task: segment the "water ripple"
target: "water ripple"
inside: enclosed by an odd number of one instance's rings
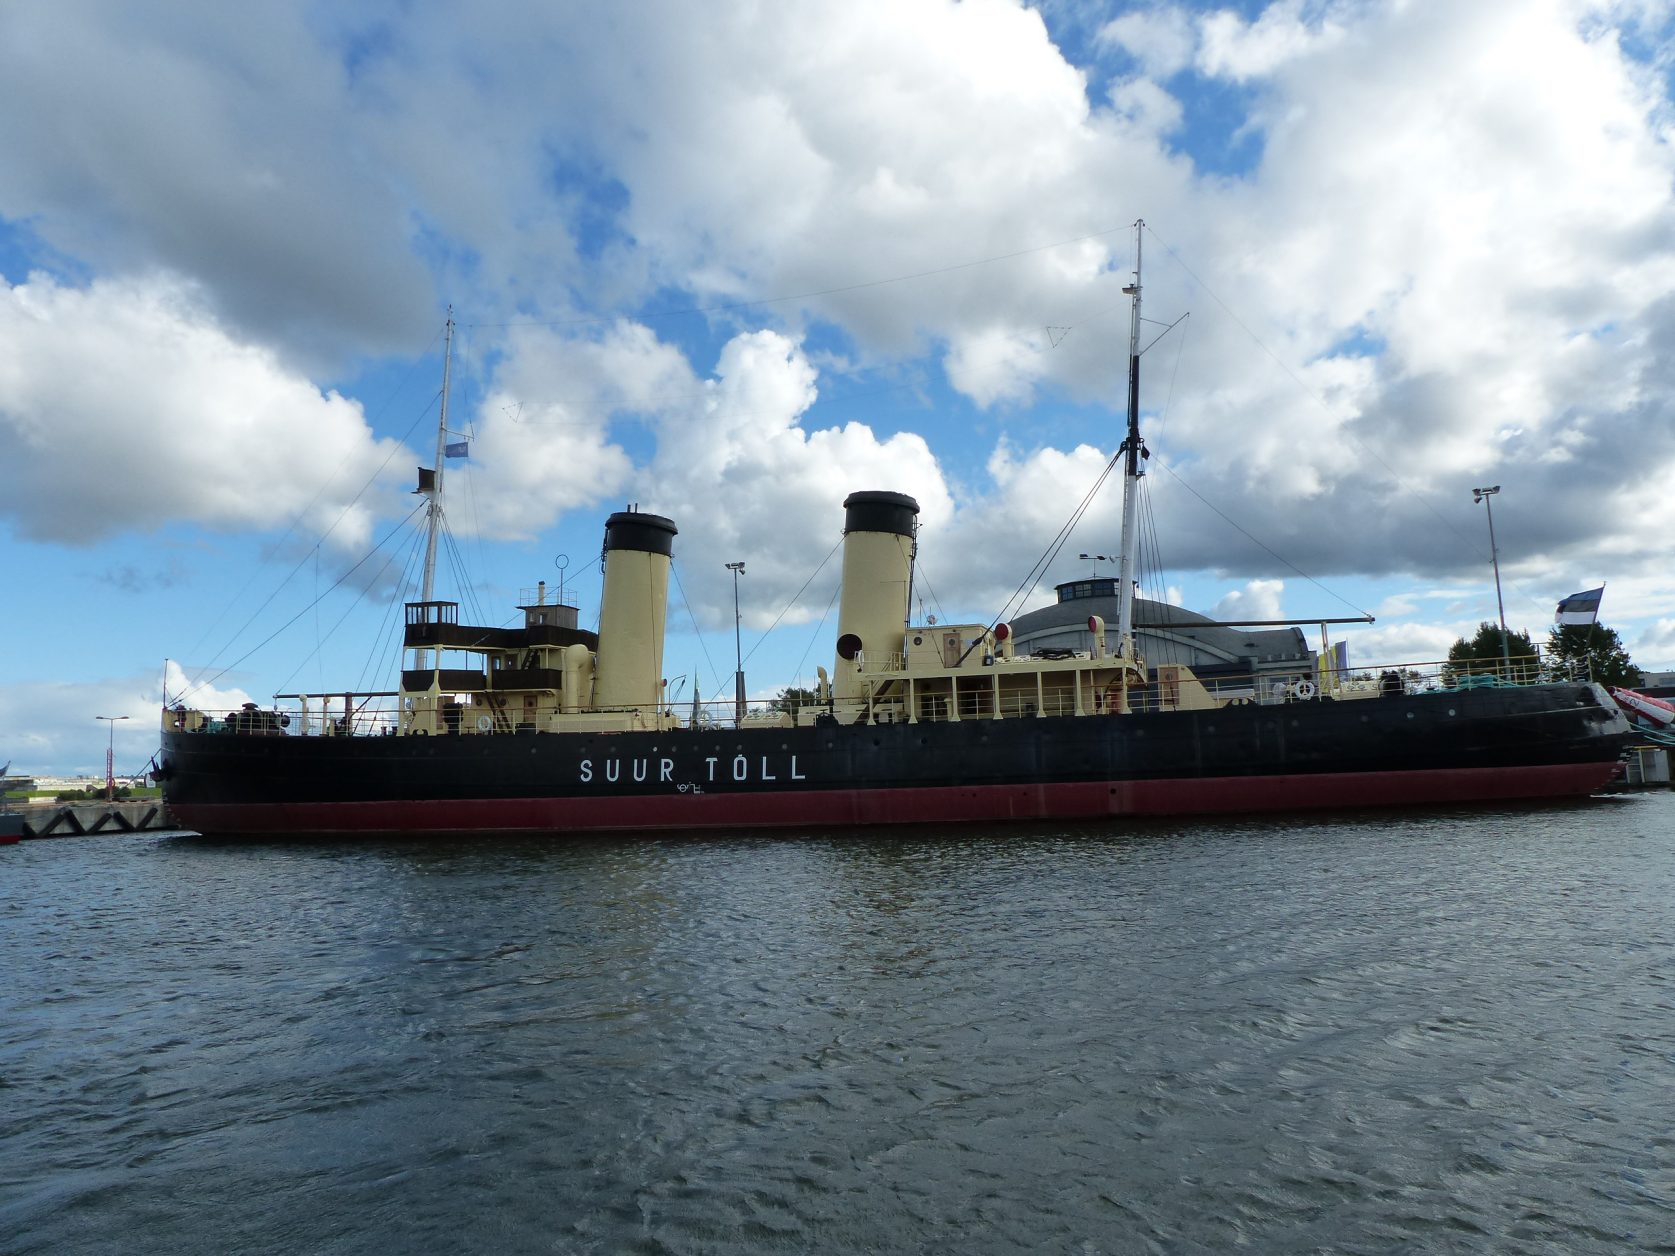
[[[1237,823],[714,840],[249,845],[159,837],[47,840],[0,851],[8,977],[0,998],[0,1248],[19,1253],[264,1250],[704,1253],[730,1251],[1390,1252],[1675,1252],[1675,1144],[1664,1115],[1674,1073],[1675,795],[1647,795],[1575,808]]]

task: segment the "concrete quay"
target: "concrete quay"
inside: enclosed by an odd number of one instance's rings
[[[23,817],[23,839],[162,831],[178,828],[160,799],[141,799],[114,802],[92,801],[73,803],[45,802],[18,805],[16,809]]]

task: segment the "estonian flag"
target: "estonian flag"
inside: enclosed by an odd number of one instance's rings
[[[1573,594],[1558,603],[1556,611],[1556,623],[1561,626],[1593,624],[1596,620],[1603,593],[1603,585],[1598,588]]]
[[[445,444],[444,449],[445,458],[454,459],[468,459],[469,440]]]

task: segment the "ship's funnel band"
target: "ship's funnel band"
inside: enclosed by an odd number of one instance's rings
[[[613,513],[606,522],[605,550],[625,550],[672,556],[672,541],[678,530],[673,521],[663,516],[629,511]]]
[[[911,537],[914,533],[916,516],[919,512],[919,504],[912,497],[899,493],[884,491],[860,491],[850,494],[845,501],[845,533],[860,532],[888,533]]]

